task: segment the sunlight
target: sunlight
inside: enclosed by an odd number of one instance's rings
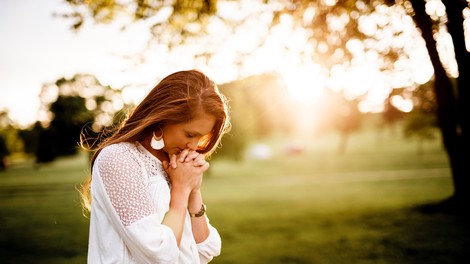
[[[468,50],[470,53],[470,8],[466,7],[463,12],[464,20],[464,32],[466,43],[467,52]]]
[[[354,60],[345,64],[333,66],[329,73],[312,59],[316,52],[327,52],[328,41],[311,42],[312,29],[299,27],[294,19],[285,13],[279,15],[277,24],[271,26],[275,11],[282,9],[282,3],[275,1],[267,7],[263,1],[242,0],[238,1],[221,1],[218,5],[218,15],[211,18],[206,35],[196,39],[188,38],[185,44],[172,49],[157,42],[146,42],[152,37],[148,29],[151,24],[168,19],[170,9],[165,9],[151,19],[128,25],[129,16],[108,25],[86,24],[80,34],[73,34],[62,24],[50,18],[48,11],[35,21],[44,31],[28,32],[22,39],[12,36],[4,41],[9,49],[14,48],[21,52],[21,56],[13,60],[8,53],[4,60],[11,63],[0,80],[3,91],[0,106],[9,109],[11,117],[20,124],[30,124],[37,118],[39,105],[37,98],[42,83],[49,83],[61,77],[72,77],[74,73],[86,72],[95,75],[101,83],[122,90],[122,95],[125,103],[138,103],[161,78],[174,71],[193,68],[197,68],[206,73],[219,85],[254,75],[276,72],[286,85],[291,100],[306,109],[309,104],[322,102],[326,89],[341,92],[349,99],[361,98],[361,112],[379,111],[391,88],[404,88],[428,82],[433,77],[433,69],[423,41],[412,20],[401,7],[376,6],[375,12],[360,18],[358,26],[365,35],[373,37],[367,41],[351,38],[345,48],[354,55]],[[452,77],[458,76],[450,35],[441,27],[436,37],[439,43],[438,49]],[[327,17],[330,30],[341,31],[351,17],[344,15],[331,15]],[[426,6],[428,12],[437,19],[445,13],[440,0],[429,0]],[[319,14],[315,6],[311,4],[302,15],[301,23],[306,24]],[[404,55],[394,59],[393,64],[384,60],[380,55],[404,47]],[[36,36],[41,36],[46,42],[40,42],[39,49],[33,50],[17,43],[33,43]],[[470,34],[470,9],[466,8],[464,14],[467,39]],[[406,111],[409,106],[405,98],[393,100]],[[22,103],[17,103],[18,93],[31,95]],[[338,0],[321,0],[326,6],[337,4]],[[332,56],[340,57],[347,54],[338,49]],[[363,1],[356,1],[358,9],[366,8]],[[47,7],[58,7],[59,0]],[[92,109],[96,106],[88,102],[87,107]],[[43,66],[47,54],[48,67]],[[27,80],[21,72],[29,72]],[[122,103],[117,103],[113,108],[119,108]],[[3,87],[11,87],[9,92]],[[164,39],[171,36],[159,36]]]
[[[398,109],[404,112],[410,112],[413,108],[413,103],[411,99],[407,99],[399,95],[396,95],[391,97],[391,102],[393,106],[394,106]]]
[[[307,135],[313,131],[319,126],[321,126],[321,116],[317,115],[322,111],[319,111],[326,102],[325,101],[324,91],[326,82],[326,78],[321,71],[322,69],[320,65],[311,63],[307,64],[303,64],[298,61],[292,60],[286,60],[284,66],[279,73],[282,81],[286,86],[288,94],[292,102],[293,117],[295,120],[295,130],[298,135]]]
[[[429,14],[432,19],[439,22],[438,28],[434,35],[435,41],[436,39],[438,53],[443,65],[450,76],[454,78],[459,77],[458,68],[454,52],[453,42],[445,24],[447,20],[446,15],[445,6],[441,0],[430,0],[426,2],[426,13]],[[462,13],[465,19],[465,12]]]
[[[310,60],[314,51],[312,45],[308,43],[308,38],[311,33],[308,30],[294,26],[294,22],[292,17],[284,14],[279,17],[280,23],[274,26],[267,32],[253,29],[259,27],[260,24],[268,25],[269,19],[258,18],[245,25],[242,36],[248,35],[252,32],[256,32],[261,36],[266,36],[262,46],[258,47],[248,56],[244,58],[241,69],[241,75],[248,75],[259,74],[265,72],[276,72],[280,75],[282,80],[286,84],[290,97],[298,103],[305,104],[309,104],[321,97],[325,85],[326,79],[322,72],[321,66]]]
[[[300,103],[307,104],[317,100],[322,96],[325,85],[325,77],[321,75],[321,69],[319,65],[315,64],[312,64],[307,66],[287,67],[280,73],[282,78],[286,85],[290,95],[295,101]]]

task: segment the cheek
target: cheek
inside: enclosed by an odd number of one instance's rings
[[[180,147],[185,145],[185,137],[179,133],[168,134],[165,140],[165,144],[169,147],[171,148]]]

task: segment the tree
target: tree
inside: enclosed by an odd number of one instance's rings
[[[382,127],[380,128],[385,128],[385,127],[389,129],[392,136],[395,136],[397,131],[397,123],[404,119],[405,113],[396,107],[392,102],[394,94],[392,92],[385,101],[384,104],[384,108],[381,114],[383,123],[378,125]],[[403,91],[399,91],[400,94]]]
[[[403,118],[405,119],[404,126],[404,134],[406,138],[416,138],[418,141],[418,147],[417,152],[419,155],[423,154],[422,145],[425,140],[433,140],[437,137],[436,132],[439,127],[437,120],[437,107],[436,96],[432,89],[434,85],[432,81],[422,85],[413,91],[414,105],[414,109]]]
[[[465,0],[443,0],[446,9],[445,16],[437,16],[438,26],[427,13],[424,0],[401,1],[379,0],[370,0],[354,1],[350,0],[326,1],[293,0],[289,1],[264,0],[265,8],[258,8],[259,14],[251,13],[255,18],[260,18],[260,14],[271,13],[271,28],[276,27],[287,15],[294,20],[293,28],[304,28],[308,34],[307,44],[312,52],[300,54],[303,58],[307,57],[323,66],[331,78],[339,78],[334,74],[341,68],[347,70],[362,63],[368,55],[378,59],[377,69],[390,75],[400,72],[407,72],[406,61],[414,55],[402,38],[411,24],[402,24],[413,20],[419,29],[434,70],[434,91],[436,95],[438,123],[451,166],[454,183],[454,194],[450,200],[450,204],[463,206],[469,201],[470,189],[469,183],[470,167],[465,165],[465,159],[470,148],[468,112],[470,105],[468,91],[470,75],[463,72],[469,69],[469,53],[466,49],[463,25],[463,9],[469,6]],[[137,20],[146,19],[167,8],[170,12],[166,20],[155,23],[151,28],[161,42],[170,46],[176,43],[181,44],[199,34],[205,33],[210,15],[228,23],[228,28],[238,27],[244,21],[235,22],[217,14],[217,3],[227,3],[227,1],[191,1],[177,0],[166,6],[164,1],[133,1],[134,16]],[[433,37],[435,28],[442,29],[446,24],[452,37],[455,56],[459,72],[456,84],[451,81],[442,62]],[[120,6],[116,1],[94,1],[67,1],[73,5],[83,7],[88,16],[99,22],[103,16],[107,22],[113,18]],[[263,38],[259,38],[258,45],[254,45],[253,49],[263,45]],[[413,88],[415,81],[411,78],[409,86]],[[251,50],[245,50],[241,54],[249,54]],[[208,51],[203,53],[212,54]]]
[[[469,84],[468,73],[465,73],[470,61],[468,52],[465,47],[463,24],[463,10],[467,5],[460,1],[443,1],[447,8],[447,16],[449,20],[449,25],[450,33],[454,42],[454,48],[459,71],[456,87],[448,76],[444,66],[439,55],[434,37],[434,23],[426,12],[424,1],[416,0],[411,2],[415,13],[414,17],[417,25],[421,30],[435,72],[434,77],[434,90],[436,95],[437,105],[437,117],[442,136],[443,142],[448,155],[451,166],[454,185],[454,195],[444,202],[444,206],[457,207],[458,210],[465,209],[470,197],[470,184],[469,180],[470,168],[466,163],[466,157],[470,149],[468,116],[465,115],[468,111],[470,100],[468,90]],[[460,212],[467,213],[466,210]]]
[[[39,139],[39,144],[35,152],[39,163],[53,161],[57,156],[70,155],[76,154],[81,133],[88,128],[85,132],[92,135],[96,132],[100,131],[105,127],[113,125],[115,116],[124,106],[121,96],[120,91],[107,86],[103,86],[94,76],[85,74],[78,74],[70,79],[61,78],[54,83],[45,84],[42,89],[40,96],[41,102],[41,109],[43,116],[47,116],[42,125],[36,124],[35,128],[30,132],[34,135],[25,136],[25,138],[37,136]]]
[[[9,154],[21,152],[23,148],[23,145],[19,137],[17,132],[17,128],[13,126],[13,122],[10,118],[7,110],[0,110],[0,170],[6,169],[8,164],[6,159]]]
[[[281,11],[291,13],[301,23],[306,23],[302,18],[308,8],[314,6],[318,12],[311,21],[304,25],[313,29],[312,43],[318,43],[318,39],[324,39],[327,45],[315,44],[320,54],[325,54],[326,58],[320,58],[327,68],[344,60],[353,61],[355,54],[347,53],[348,49],[349,38],[356,38],[360,40],[379,41],[385,29],[391,25],[391,21],[383,20],[377,23],[376,30],[372,32],[361,30],[360,20],[374,13],[382,12],[388,6],[395,8],[403,7],[413,19],[420,31],[425,43],[434,71],[434,91],[436,95],[437,107],[437,118],[443,141],[450,162],[454,184],[454,194],[443,205],[452,207],[457,206],[461,212],[467,213],[465,209],[470,197],[470,186],[469,182],[470,168],[465,162],[470,149],[469,126],[468,112],[470,105],[470,101],[468,89],[470,85],[468,70],[470,65],[470,55],[465,45],[463,22],[463,10],[468,7],[467,1],[443,0],[447,12],[441,17],[437,16],[435,23],[426,12],[425,0],[399,1],[353,1],[343,0],[332,4],[326,1],[319,1],[312,3],[308,1],[292,1],[294,6]],[[435,39],[436,29],[441,29],[447,23],[453,42],[454,51],[459,73],[456,84],[449,78],[446,66],[442,63],[443,59],[437,48],[438,43]],[[377,50],[384,57],[383,71],[390,71],[400,56],[412,56],[404,50],[405,46],[398,46],[391,42],[387,49]],[[332,31],[332,24],[327,21],[344,16],[348,17],[342,28],[345,32]],[[389,27],[388,32],[392,33],[396,39],[403,32]],[[334,56],[337,49],[341,49],[345,55],[334,61],[339,56]]]
[[[57,147],[57,155],[61,156],[77,154],[77,147],[78,137],[84,125],[93,121],[94,118],[90,110],[87,109],[85,105],[85,99],[78,96],[59,96],[56,101],[50,105],[50,110],[53,115],[53,118],[47,129],[54,137],[55,144]]]
[[[435,15],[438,22],[434,22],[426,11],[425,0],[401,1],[351,1],[345,0],[334,3],[325,1],[292,1],[289,7],[280,11],[281,14],[292,14],[302,26],[312,28],[311,42],[318,51],[317,60],[322,62],[325,67],[331,69],[336,65],[344,61],[353,62],[356,56],[348,47],[349,39],[355,38],[364,42],[380,41],[380,36],[384,36],[385,31],[393,34],[395,38],[404,32],[391,27],[393,20],[388,20],[385,15],[375,26],[375,30],[371,31],[361,29],[361,20],[373,14],[384,14],[387,5],[393,9],[402,7],[413,19],[420,31],[425,43],[434,71],[434,91],[436,95],[438,124],[441,131],[443,142],[449,158],[454,182],[454,195],[443,204],[464,209],[470,198],[470,186],[469,181],[470,167],[465,165],[465,158],[470,150],[469,127],[468,113],[470,102],[468,87],[470,87],[469,74],[465,73],[470,64],[469,53],[465,46],[463,10],[468,7],[467,1],[442,1],[446,8],[446,14],[441,17]],[[434,37],[437,29],[444,27],[447,21],[448,28],[452,38],[455,56],[459,72],[455,85],[449,77],[441,55],[436,48],[438,44]],[[382,71],[391,71],[395,66],[395,62],[402,56],[413,56],[405,51],[406,46],[397,46],[392,42],[384,49],[377,49],[373,45],[365,46],[366,51],[370,46],[383,57]],[[304,16],[309,8],[314,8],[317,12],[311,20],[305,21]],[[348,18],[343,20],[343,26],[334,28],[330,21],[337,19],[341,20],[343,16]],[[339,49],[342,56],[335,56]]]
[[[23,152],[27,154],[35,154],[37,151],[40,143],[39,136],[41,132],[43,129],[40,123],[41,122],[36,122],[33,126],[28,129],[23,129],[18,131],[18,134],[22,141],[24,145]]]
[[[359,100],[352,100],[345,98],[344,94],[331,92],[329,94],[330,101],[333,102],[330,107],[326,110],[330,116],[331,123],[334,129],[339,132],[340,139],[337,150],[337,153],[341,155],[345,153],[347,149],[348,144],[350,135],[354,132],[360,129],[362,124],[363,114],[359,110],[357,106]]]
[[[5,157],[9,154],[9,151],[7,147],[6,141],[2,135],[0,135],[0,171],[6,170],[7,166]]]
[[[406,117],[404,127],[404,133],[406,138],[416,138],[418,141],[417,153],[420,157],[423,153],[423,142],[427,140],[434,140],[436,136],[435,132],[436,128],[435,116],[424,113],[419,109],[413,109]]]

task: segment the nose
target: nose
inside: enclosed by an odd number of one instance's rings
[[[191,140],[187,143],[187,148],[191,150],[197,150],[198,144],[199,139],[197,138],[195,138]]]

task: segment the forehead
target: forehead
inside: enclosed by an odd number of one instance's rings
[[[197,133],[201,135],[205,135],[210,133],[215,125],[216,119],[215,117],[211,115],[204,114],[202,115],[198,115],[194,118],[188,122],[179,124],[180,127],[185,130],[189,132]]]

